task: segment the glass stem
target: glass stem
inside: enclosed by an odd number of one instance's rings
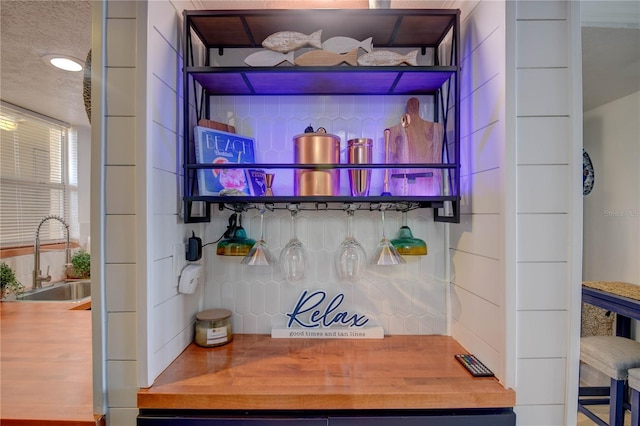
[[[291,224],[292,238],[296,240],[297,240],[296,223],[297,214],[297,210],[293,210],[292,212],[291,210]]]
[[[261,218],[260,223],[260,229],[261,227],[260,234],[260,240],[263,241],[264,241],[264,216],[265,210],[263,209],[261,209],[260,214]]]
[[[407,212],[405,209],[402,213],[402,227],[408,227],[407,222]]]
[[[353,239],[353,226],[352,222],[353,222],[354,211],[352,210],[348,210],[347,212],[348,216],[347,225],[347,238],[352,239]]]
[[[382,210],[381,210],[382,228],[382,235],[383,239],[386,239],[385,228],[385,213],[384,209]]]

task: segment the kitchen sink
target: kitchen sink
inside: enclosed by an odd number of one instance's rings
[[[75,281],[56,283],[52,285],[37,289],[25,292],[16,297],[16,301],[77,301],[91,296],[91,282],[87,280],[85,281]]]

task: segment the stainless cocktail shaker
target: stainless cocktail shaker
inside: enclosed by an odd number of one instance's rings
[[[368,138],[357,138],[348,140],[347,153],[347,160],[349,164],[372,164],[372,140]],[[353,196],[368,196],[369,192],[371,176],[371,169],[348,169],[351,194]]]

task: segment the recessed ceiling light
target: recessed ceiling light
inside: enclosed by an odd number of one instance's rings
[[[83,70],[83,61],[69,56],[63,55],[43,55],[43,60],[48,64],[62,70],[76,72]]]

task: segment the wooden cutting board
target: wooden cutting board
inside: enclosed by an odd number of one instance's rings
[[[390,128],[389,163],[442,163],[443,128],[442,124],[423,120],[419,114],[419,99],[412,98],[407,101],[406,113],[402,118],[400,124],[395,125]],[[390,191],[392,195],[441,195],[442,170],[438,169],[392,169],[390,175]]]
[[[235,127],[227,124],[206,119],[201,119],[197,122],[199,126],[227,132],[232,133],[236,133]]]

